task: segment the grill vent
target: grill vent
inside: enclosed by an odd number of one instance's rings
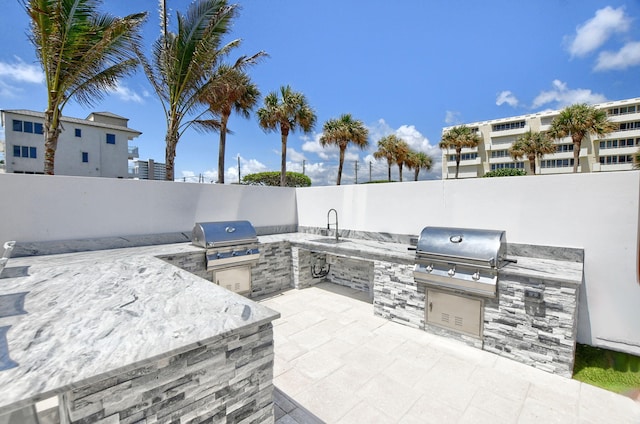
[[[429,306],[426,310],[426,319],[427,323],[436,325],[445,328],[477,337],[481,337],[482,319],[482,300],[460,296],[433,290],[427,290],[427,301]]]
[[[456,316],[455,319],[455,326],[459,326],[462,327],[463,325],[463,318],[461,317]]]
[[[443,313],[442,312],[442,316],[441,321],[445,323],[449,323],[449,314]]]

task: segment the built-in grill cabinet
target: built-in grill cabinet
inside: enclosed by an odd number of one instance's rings
[[[417,243],[414,271],[414,281],[426,285],[426,310],[425,315],[426,323],[478,338],[482,337],[483,312],[485,299],[496,297],[497,292],[498,270],[508,262],[506,258],[507,245],[505,232],[492,230],[436,227],[426,227],[422,231]]]
[[[248,221],[219,221],[215,222],[208,222],[196,223],[192,232],[192,243],[197,246],[205,248],[205,262],[207,271],[211,271],[213,282],[237,293],[246,294],[251,292],[251,267],[257,263],[260,255],[257,236],[254,226]]]

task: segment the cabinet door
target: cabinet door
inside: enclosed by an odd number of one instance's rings
[[[227,289],[236,293],[245,294],[249,293],[251,290],[251,269],[247,265],[242,267],[237,267],[215,271],[213,276],[215,283]]]
[[[427,322],[459,332],[478,337],[480,338],[482,317],[481,315],[482,305],[482,301],[478,299],[474,299],[431,290],[428,290],[427,299]]]

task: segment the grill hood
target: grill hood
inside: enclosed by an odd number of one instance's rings
[[[416,247],[416,257],[421,260],[430,259],[460,265],[470,265],[489,268],[501,267],[505,264],[507,246],[505,231],[441,227],[425,227],[422,231]]]
[[[244,244],[257,243],[258,239],[255,229],[249,221],[219,221],[215,222],[206,222],[196,223],[192,232],[192,243],[197,246],[209,249],[222,247],[239,246]]]

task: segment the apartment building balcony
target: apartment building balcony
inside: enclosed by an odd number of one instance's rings
[[[491,131],[490,130],[489,135],[493,140],[493,138],[510,136],[517,136],[527,132],[530,130],[530,125],[526,124],[524,127],[505,130],[495,131]]]
[[[128,149],[128,160],[133,160],[139,158],[139,150],[137,146],[129,146]]]

